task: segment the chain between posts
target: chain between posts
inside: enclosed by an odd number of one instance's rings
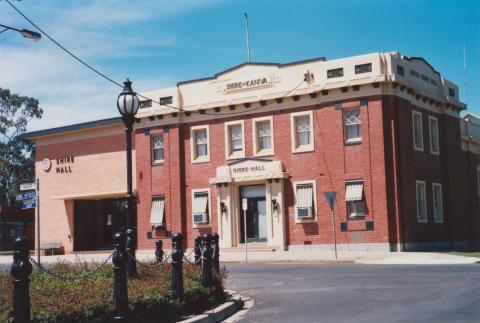
[[[112,258],[112,254],[110,254],[101,264],[94,269],[89,271],[88,271],[82,275],[78,276],[70,276],[58,274],[48,269],[39,263],[37,263],[35,259],[33,257],[29,256],[29,260],[39,269],[51,276],[58,279],[68,281],[74,281],[83,279],[87,279],[89,278],[96,273],[103,267],[107,264],[108,261]]]
[[[163,265],[171,258],[171,254],[170,254],[159,262],[160,261],[158,261],[151,263],[143,262],[135,258],[131,253],[127,252],[128,256],[134,261],[142,267],[145,268],[155,268],[159,267]]]
[[[186,260],[189,264],[193,265],[197,265],[197,264],[201,263],[202,259],[200,258],[203,257],[205,250],[205,248],[201,248],[200,246],[201,256],[198,260],[192,262],[189,258],[194,252],[196,250],[192,250],[186,257],[184,254],[184,260]]]

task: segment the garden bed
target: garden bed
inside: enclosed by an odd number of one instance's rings
[[[226,301],[228,297],[224,290],[224,285],[226,277],[226,269],[222,270],[220,274],[214,274],[212,287],[208,288],[203,287],[201,281],[201,266],[184,265],[183,273],[184,281],[184,298],[181,302],[176,300],[171,290],[171,268],[169,264],[154,267],[138,266],[138,279],[128,280],[128,289],[130,317],[129,322],[173,322],[186,315],[196,314],[202,312]],[[113,274],[111,265],[104,265],[93,275],[87,279],[75,281],[66,281],[55,278],[39,270],[34,270],[31,277],[30,291],[32,322],[110,322],[114,313],[114,306],[112,302]],[[10,276],[6,273],[0,273],[0,322],[7,322],[11,316],[13,287]],[[81,276],[96,265],[77,263],[73,264],[65,263],[59,263],[48,268],[58,274],[70,276],[74,275]]]

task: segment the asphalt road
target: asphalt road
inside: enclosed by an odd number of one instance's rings
[[[356,322],[480,322],[480,265],[436,265],[430,266],[334,264],[226,264],[229,272],[226,287],[254,298],[255,305],[241,322]]]

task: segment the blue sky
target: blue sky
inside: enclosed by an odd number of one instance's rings
[[[480,1],[411,0],[399,1],[362,0],[338,1],[313,1],[251,0],[241,1],[193,0],[148,0],[126,1],[118,0],[78,1],[56,0],[23,0],[14,4],[55,39],[96,68],[119,82],[129,76],[136,91],[146,91],[174,85],[179,81],[209,76],[246,61],[244,13],[248,11],[253,61],[282,63],[322,56],[330,59],[380,51],[398,51],[405,55],[424,57],[446,78],[460,85],[462,101],[466,101],[471,112],[480,114],[480,95],[478,89],[480,78]],[[38,97],[45,112],[44,119],[31,123],[30,130],[34,130],[116,116],[115,98],[120,89],[95,75],[63,52],[46,38],[36,42],[27,41],[15,32],[0,33],[0,86],[21,94]],[[0,23],[20,28],[33,28],[4,1],[0,0]],[[465,98],[463,58],[464,44],[467,53],[468,96]]]

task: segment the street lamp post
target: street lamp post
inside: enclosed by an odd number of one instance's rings
[[[127,79],[124,83],[123,91],[119,95],[117,101],[117,107],[122,117],[122,119],[125,125],[127,162],[127,216],[126,245],[127,253],[129,253],[127,267],[127,276],[130,278],[136,277],[137,274],[135,260],[135,254],[136,232],[134,229],[133,218],[133,212],[134,206],[132,182],[132,132],[133,124],[135,120],[135,116],[139,108],[139,100],[136,94],[131,87],[132,82]]]
[[[24,35],[22,36],[31,40],[37,41],[37,40],[41,39],[41,34],[30,30],[24,29],[19,29],[4,25],[0,24],[0,27],[4,29],[0,31],[0,33],[6,32],[4,31],[11,30],[16,31]]]

